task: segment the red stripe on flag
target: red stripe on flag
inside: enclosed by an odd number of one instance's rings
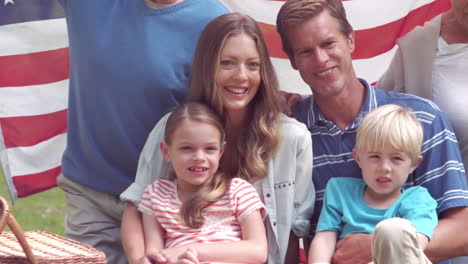
[[[271,57],[282,58],[288,58],[286,54],[283,52],[282,47],[281,39],[275,25],[259,22],[257,20],[257,24],[261,30],[267,45],[268,50],[269,54]]]
[[[288,1],[286,0],[268,0],[271,1],[284,2]],[[353,1],[351,0],[341,0],[342,2],[347,1]]]
[[[39,143],[61,134],[66,133],[67,117],[67,110],[60,111],[48,114],[33,116],[12,117],[6,118],[0,118],[0,122],[6,148],[32,146]]]
[[[62,172],[61,166],[42,172],[34,174],[25,175],[19,176],[13,176],[13,182],[16,188],[19,198],[25,197],[39,192],[44,191],[57,186],[56,179],[58,175]]]
[[[451,5],[450,0],[439,0],[426,5],[412,11],[407,16],[395,21],[378,27],[362,30],[355,30],[355,42],[356,48],[353,54],[353,59],[365,59],[374,57],[391,50],[395,43],[396,39],[407,33],[416,26],[424,24],[424,22],[431,19],[437,15],[450,9]],[[268,46],[269,53],[271,57],[288,59],[286,55],[282,50],[281,40],[276,30],[276,26],[269,24],[257,22],[262,31]]]
[[[449,10],[451,6],[450,0],[441,0],[421,7],[411,12],[405,17],[388,24],[366,30],[361,30],[355,31],[355,42],[356,48],[353,54],[353,59],[365,59],[373,57],[391,50],[395,44],[396,39],[403,36],[415,27],[419,25],[423,25],[425,21],[430,20],[442,12]],[[372,42],[372,46],[368,44]]]
[[[69,78],[69,48],[63,48],[55,50],[41,52],[7,56],[0,56],[0,87],[14,87],[36,85],[61,81]]]

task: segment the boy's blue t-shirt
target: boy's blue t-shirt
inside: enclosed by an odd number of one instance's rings
[[[412,187],[402,191],[402,193],[398,200],[389,208],[385,209],[380,209],[372,208],[365,203],[364,198],[364,192],[366,185],[362,179],[356,178],[332,178],[328,183],[325,192],[323,205],[316,232],[323,231],[338,231],[340,240],[347,235],[354,233],[372,233],[377,223],[385,219],[396,217],[404,218],[411,221],[415,227],[416,231],[425,235],[430,239],[438,222],[436,210],[437,203],[430,195],[426,188],[418,186]]]

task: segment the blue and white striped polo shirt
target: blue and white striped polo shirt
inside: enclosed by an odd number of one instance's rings
[[[317,105],[313,101],[313,96],[305,98],[295,107],[294,115],[296,119],[306,124],[312,136],[313,152],[313,180],[316,191],[316,201],[311,230],[315,230],[322,206],[325,187],[330,179],[334,177],[361,177],[361,171],[353,159],[352,150],[355,144],[356,131],[357,127],[365,115],[379,106],[387,104],[396,104],[413,110],[424,129],[424,140],[422,148],[423,160],[416,170],[410,175],[404,187],[408,187],[418,185],[426,187],[438,204],[437,209],[438,213],[453,207],[468,206],[468,193],[465,172],[456,137],[447,118],[435,104],[427,100],[411,95],[389,92],[378,89],[370,85],[364,80],[360,79],[361,83],[366,87],[367,93],[365,101],[360,113],[354,122],[348,126],[342,131],[330,121],[326,120],[321,113]]]

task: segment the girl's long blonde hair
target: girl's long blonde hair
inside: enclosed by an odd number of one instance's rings
[[[215,202],[223,195],[224,195],[230,183],[230,178],[227,177],[219,170],[209,179],[205,182],[197,192],[194,197],[184,202],[180,210],[180,219],[182,224],[194,228],[200,228],[204,223],[204,218],[201,211],[210,204]],[[224,133],[224,124],[223,119],[207,106],[201,103],[193,102],[189,102],[180,105],[174,109],[167,121],[165,129],[164,139],[166,144],[170,145],[172,141],[172,137],[182,122],[189,120],[195,122],[199,122],[211,125],[217,129],[220,133],[220,148],[223,149]],[[177,177],[174,172],[172,174],[172,178]]]
[[[220,62],[220,55],[226,39],[237,34],[245,34],[249,36],[255,41],[260,58],[260,67],[261,83],[257,93],[250,103],[248,119],[242,132],[236,143],[235,155],[238,159],[234,168],[226,166],[230,162],[222,158],[221,162],[222,170],[231,177],[240,177],[251,182],[255,179],[266,177],[268,171],[267,164],[277,152],[280,141],[280,129],[279,120],[280,110],[278,81],[265,44],[262,34],[255,21],[247,15],[236,13],[231,13],[220,16],[209,23],[201,34],[195,53],[191,76],[188,100],[204,102],[217,111],[219,115],[224,116],[225,114],[222,98],[216,85],[215,81]]]

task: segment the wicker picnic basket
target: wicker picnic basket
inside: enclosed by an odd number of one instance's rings
[[[0,264],[20,264],[24,263],[41,264],[54,264],[58,263],[67,264],[83,264],[96,263],[103,264],[107,263],[104,253],[94,248],[76,241],[62,237],[58,235],[44,231],[33,231],[23,232],[21,228],[11,213],[8,201],[0,196]],[[5,225],[9,226],[12,232],[3,232]]]

